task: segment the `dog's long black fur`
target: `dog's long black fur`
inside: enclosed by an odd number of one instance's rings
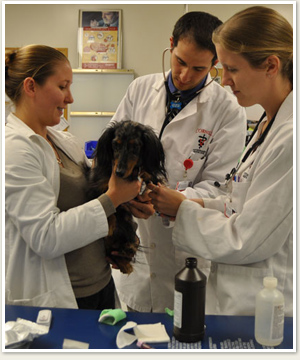
[[[88,174],[89,184],[88,195],[89,199],[96,198],[108,190],[108,183],[113,170],[120,177],[131,181],[140,178],[146,183],[153,182],[154,184],[161,183],[166,183],[167,177],[165,166],[165,157],[162,145],[152,128],[129,120],[116,122],[111,123],[99,139],[94,156],[94,163]],[[129,274],[133,269],[130,261],[137,251],[139,244],[139,240],[136,234],[137,225],[134,221],[132,215],[127,208],[121,205],[116,209],[116,213],[109,217],[109,234],[105,239],[106,253],[118,266],[121,272]],[[111,255],[111,251],[117,251],[121,256],[115,256]]]

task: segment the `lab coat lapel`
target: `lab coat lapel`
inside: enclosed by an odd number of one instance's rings
[[[13,130],[18,133],[27,136],[29,139],[32,135],[36,135],[34,131],[27,125],[21,120],[18,118],[12,113],[10,113],[7,118],[7,121],[6,126],[9,128],[15,129]]]
[[[48,132],[51,138],[57,146],[59,146],[75,163],[84,162],[85,162],[85,158],[83,149],[79,144],[79,140],[66,132],[57,131],[51,128],[48,128]]]
[[[157,130],[159,132],[164,121],[166,114],[166,92],[164,82],[163,80],[159,80],[152,86],[153,92],[156,92],[156,95],[152,102],[151,107],[153,110],[153,128]]]

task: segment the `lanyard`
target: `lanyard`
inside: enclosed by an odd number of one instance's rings
[[[165,128],[178,113],[196,96],[200,93],[203,87],[199,90],[192,93],[187,97],[185,98],[184,99],[179,91],[172,93],[171,92],[167,81],[165,81],[165,85],[167,96],[167,107],[166,105],[167,110],[165,119],[160,132],[159,139],[161,139],[162,135],[163,132]]]
[[[207,79],[207,76],[195,87],[193,89],[182,91],[177,90],[174,85],[172,81],[171,71],[164,82],[167,95],[166,116],[159,135],[160,140],[163,132],[165,128],[181,110],[201,92],[204,88],[211,83],[211,81],[205,86],[205,83]]]
[[[259,139],[253,143],[253,145],[249,148],[244,156],[243,156],[241,162],[240,159],[236,167],[232,169],[230,173],[225,175],[225,185],[227,185],[228,184],[230,180],[232,180],[243,163],[247,160],[251,153],[255,151],[264,141],[271,127],[275,120],[277,113],[276,113],[271,120],[268,125],[264,132],[260,135]],[[257,131],[260,124],[265,117],[266,116],[266,112],[264,112],[257,124],[251,135],[246,145],[246,148],[249,143],[250,143]],[[216,181],[214,184],[216,187],[220,187],[220,183]]]

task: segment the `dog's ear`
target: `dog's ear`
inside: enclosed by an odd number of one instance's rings
[[[156,181],[160,180],[165,180],[167,176],[165,166],[165,156],[163,148],[161,143],[157,136],[152,129],[143,132],[143,167],[145,171],[153,176]]]
[[[98,167],[102,168],[111,169],[113,157],[112,142],[114,138],[115,134],[115,127],[113,126],[109,126],[111,127],[106,128],[102,135],[99,138],[95,152],[95,166]]]

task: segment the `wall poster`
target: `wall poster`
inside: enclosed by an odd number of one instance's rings
[[[121,47],[121,10],[86,11],[80,10],[79,15],[79,33],[78,37],[79,55],[79,66],[83,69],[121,69],[121,60],[122,56]]]

